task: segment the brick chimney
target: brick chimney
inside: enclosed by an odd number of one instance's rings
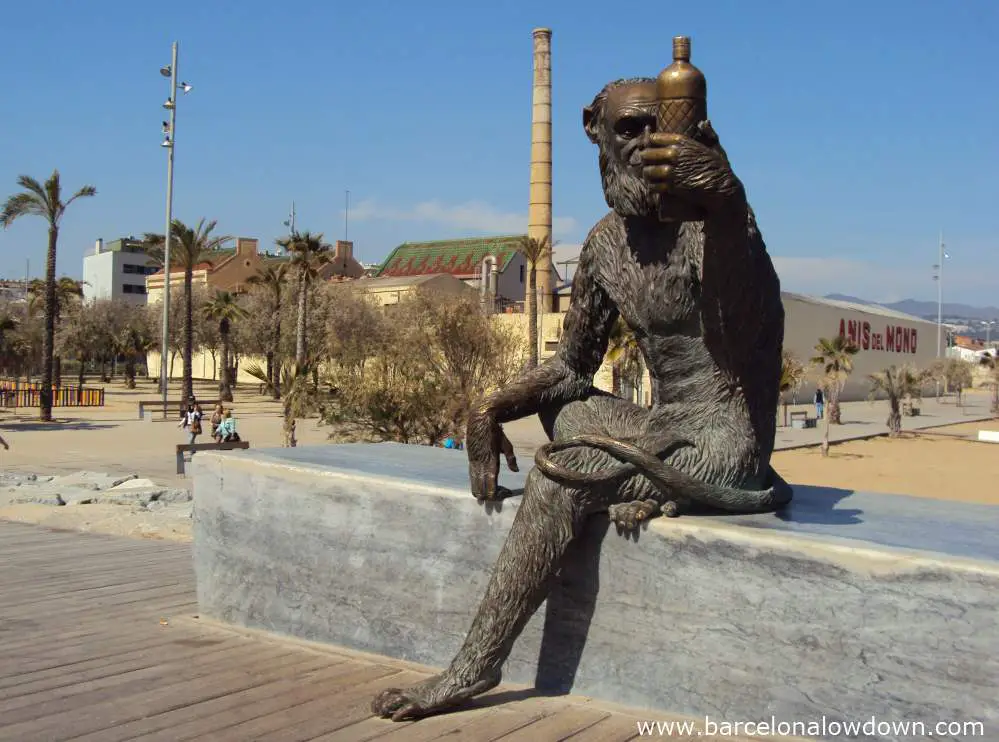
[[[258,240],[255,238],[250,238],[240,237],[236,239],[236,255],[239,256],[248,258],[254,256],[258,253]]]
[[[335,244],[334,253],[334,260],[345,265],[348,262],[353,258],[353,241],[337,240]]]

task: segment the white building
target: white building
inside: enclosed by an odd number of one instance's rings
[[[91,302],[97,299],[122,300],[135,305],[146,305],[146,276],[154,273],[158,270],[144,251],[142,242],[131,237],[111,241],[105,244],[101,238],[97,240],[93,252],[84,256],[83,263],[83,291],[84,301]]]

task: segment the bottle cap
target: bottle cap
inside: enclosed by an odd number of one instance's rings
[[[673,57],[674,61],[684,61],[689,62],[691,54],[691,42],[689,37],[685,36],[677,36],[673,38]]]

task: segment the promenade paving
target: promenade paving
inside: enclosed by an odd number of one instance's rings
[[[0,472],[68,474],[82,469],[126,474],[135,473],[171,487],[189,487],[190,480],[175,473],[174,445],[187,440],[172,414],[167,421],[157,412],[152,422],[137,419],[138,400],[158,398],[154,385],[143,380],[137,390],[127,391],[116,385],[107,396],[108,404],[103,408],[56,408],[57,423],[39,424],[33,410],[0,412],[0,431],[10,445],[10,451],[0,450]],[[241,436],[255,448],[282,446],[281,404],[256,393],[254,389],[240,389],[234,407]],[[924,400],[921,416],[903,418],[903,427],[908,431],[989,419],[989,397],[985,394],[969,394],[960,408],[952,397]],[[831,426],[830,440],[837,442],[886,434],[887,401],[844,403],[842,410],[843,425]],[[536,449],[547,440],[536,415],[504,425],[522,464],[532,461]],[[806,430],[778,427],[776,442],[777,451],[820,444],[822,436],[821,426]],[[297,434],[299,445],[329,444],[329,429],[313,419],[298,421]],[[213,399],[217,390],[212,384],[197,384],[196,393],[203,400]],[[811,405],[798,405],[788,409],[815,413]],[[179,396],[171,391],[171,400]]]
[[[66,532],[0,521],[0,637],[0,742],[112,742],[130,740],[177,742],[192,740],[302,742],[308,740],[428,742],[432,740],[527,742],[619,742],[639,738],[639,722],[695,722],[681,717],[620,707],[579,696],[543,697],[522,686],[502,685],[463,710],[415,722],[393,722],[371,716],[369,700],[382,689],[411,685],[434,673],[432,668],[256,632],[242,631],[198,619],[190,546]],[[702,739],[702,733],[663,734],[676,741]],[[712,738],[745,742],[751,738],[721,736]]]

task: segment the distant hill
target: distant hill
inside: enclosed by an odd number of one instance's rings
[[[895,302],[881,304],[860,298],[841,294],[827,294],[825,298],[862,304],[878,304],[893,310],[919,317],[935,319],[937,315],[937,303],[933,301],[926,301],[907,299]],[[965,304],[944,302],[942,309],[944,317],[985,320],[999,317],[999,307],[990,306],[984,307],[977,307]]]

